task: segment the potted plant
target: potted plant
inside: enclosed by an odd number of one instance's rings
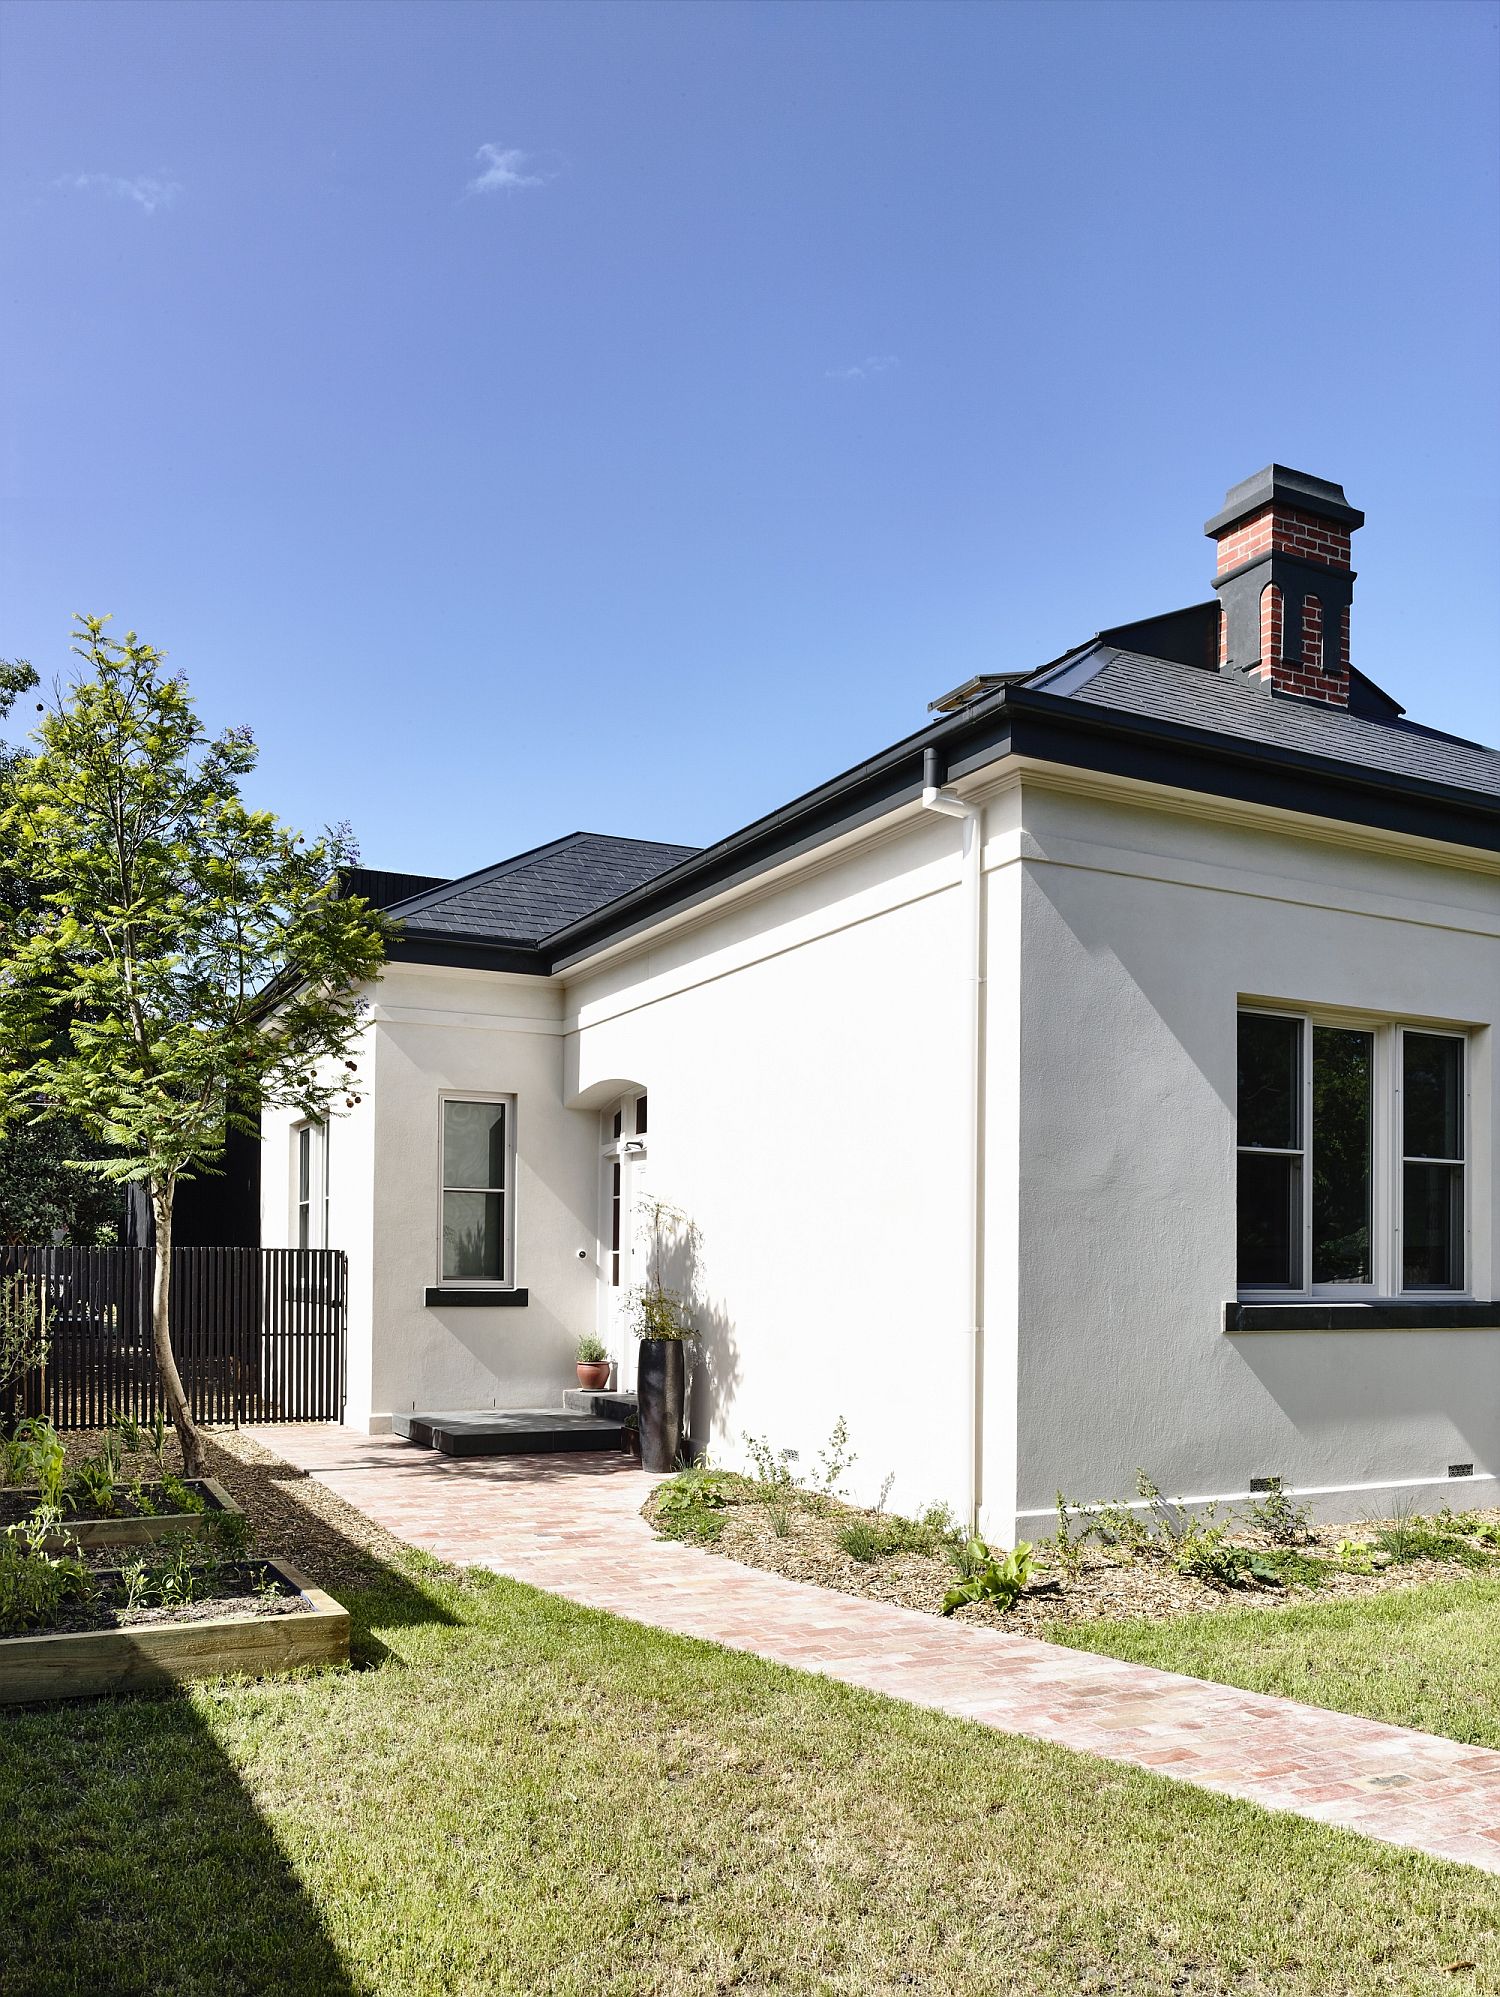
[[[578,1340],[576,1355],[576,1370],[579,1386],[584,1389],[601,1390],[607,1387],[610,1373],[610,1362],[605,1345],[596,1336],[586,1335]]]
[[[647,1281],[633,1290],[628,1301],[632,1328],[639,1341],[637,1392],[641,1462],[646,1471],[669,1472],[676,1467],[681,1451],[686,1391],[685,1343],[698,1335],[686,1319],[684,1296],[663,1283],[663,1259],[670,1249],[689,1263],[698,1238],[696,1225],[678,1210],[658,1200],[648,1200],[642,1210],[650,1246]]]

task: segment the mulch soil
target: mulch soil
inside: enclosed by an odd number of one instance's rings
[[[1359,1597],[1462,1576],[1472,1568],[1429,1558],[1406,1560],[1370,1573],[1325,1570],[1316,1588],[1299,1585],[1216,1587],[1176,1571],[1164,1549],[1138,1553],[1089,1541],[1064,1561],[1045,1540],[1036,1545],[1032,1585],[1008,1610],[987,1602],[957,1608],[952,1620],[1042,1636],[1057,1624],[1128,1618],[1165,1620],[1187,1614]],[[704,1549],[744,1564],[844,1593],[937,1615],[957,1575],[947,1551],[891,1553],[866,1562],[852,1557],[839,1543],[839,1534],[857,1519],[879,1525],[881,1516],[815,1493],[797,1493],[790,1505],[757,1502],[754,1483],[729,1480],[732,1501],[719,1513],[723,1532]],[[1295,1551],[1331,1561],[1340,1542],[1368,1540],[1384,1521],[1312,1528]],[[1234,1544],[1266,1550],[1273,1544],[1263,1532],[1232,1529]],[[643,1510],[654,1521],[657,1505],[654,1494]],[[1500,1521],[1500,1511],[1473,1515]],[[1500,1557],[1493,1558],[1493,1571],[1500,1576]]]

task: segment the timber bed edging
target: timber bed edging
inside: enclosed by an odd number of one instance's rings
[[[237,1616],[89,1631],[0,1637],[0,1705],[45,1702],[155,1689],[195,1679],[234,1675],[264,1677],[310,1667],[349,1663],[349,1611],[284,1559],[264,1556],[258,1563],[271,1570],[307,1600],[308,1609],[281,1615]]]

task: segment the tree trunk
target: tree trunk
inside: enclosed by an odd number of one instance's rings
[[[152,1314],[153,1351],[164,1395],[180,1442],[185,1477],[200,1478],[207,1474],[202,1441],[190,1411],[172,1347],[170,1317],[170,1294],[173,1208],[175,1189],[173,1182],[151,1181],[149,1188],[155,1227],[155,1253],[153,1277]]]

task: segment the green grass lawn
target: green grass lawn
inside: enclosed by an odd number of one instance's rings
[[[1500,1988],[1500,1882],[1328,1830],[619,1621],[489,1576],[456,1583],[419,1558],[354,1599],[362,1668],[349,1673],[0,1715],[0,1986],[6,1993],[409,1993],[1002,1992],[1229,1993],[1286,1997]]]
[[[1135,1620],[1061,1626],[1048,1633],[1058,1642],[1164,1668],[1500,1749],[1500,1579],[1467,1577],[1359,1598],[1270,1609],[1222,1610],[1155,1623]]]

